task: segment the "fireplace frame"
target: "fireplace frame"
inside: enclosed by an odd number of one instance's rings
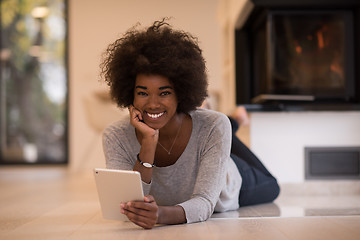
[[[235,57],[236,79],[236,103],[246,106],[248,110],[272,111],[285,110],[360,110],[360,46],[355,44],[360,42],[360,33],[354,29],[360,29],[360,2],[355,0],[337,0],[327,1],[319,0],[315,2],[305,0],[283,1],[279,0],[259,1],[253,0],[254,6],[253,10],[243,26],[239,29],[235,29]],[[354,51],[347,52],[345,57],[347,62],[352,61],[345,70],[348,77],[345,89],[344,96],[336,96],[327,98],[314,96],[288,95],[277,96],[270,93],[263,93],[259,92],[259,81],[266,78],[267,71],[263,69],[259,69],[259,61],[263,62],[262,66],[266,66],[267,54],[267,41],[268,34],[266,25],[269,14],[276,12],[283,12],[287,10],[294,12],[302,12],[306,11],[313,12],[333,12],[337,11],[342,12],[346,11],[352,13],[354,34],[349,34],[350,42],[354,43]]]

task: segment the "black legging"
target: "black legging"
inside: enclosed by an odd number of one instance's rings
[[[279,195],[280,189],[276,179],[272,175],[265,167],[257,157],[237,138],[236,133],[239,126],[235,120],[229,117],[232,127],[232,137],[231,156],[235,163],[242,177],[242,185],[240,190],[239,201],[240,207],[243,206],[272,202]]]

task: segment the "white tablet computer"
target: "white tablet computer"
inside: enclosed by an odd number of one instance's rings
[[[98,195],[103,217],[106,219],[119,220],[127,221],[128,220],[126,216],[120,212],[120,203],[124,203],[129,201],[133,201],[137,200],[142,201],[144,200],[141,178],[139,172],[133,171],[106,169],[94,168],[94,174]]]

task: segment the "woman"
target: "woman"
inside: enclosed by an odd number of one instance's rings
[[[103,143],[107,168],[139,171],[141,175],[145,197],[143,202],[120,203],[120,211],[127,216],[130,221],[148,230],[156,224],[172,224],[189,223],[207,220],[214,211],[219,212],[234,210],[240,206],[268,202],[274,200],[280,191],[275,179],[262,165],[258,159],[232,134],[230,121],[224,114],[213,111],[199,108],[207,96],[207,77],[205,63],[196,39],[188,33],[172,29],[166,22],[161,21],[144,30],[132,29],[108,47],[102,66],[102,73],[110,89],[111,96],[119,107],[129,107],[130,119],[124,119],[113,124],[106,129],[103,136]],[[234,152],[237,156],[230,153],[231,145],[235,148]]]

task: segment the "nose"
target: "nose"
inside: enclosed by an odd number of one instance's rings
[[[149,98],[149,102],[148,104],[149,108],[154,109],[159,107],[160,105],[159,97],[155,95],[153,95]]]

